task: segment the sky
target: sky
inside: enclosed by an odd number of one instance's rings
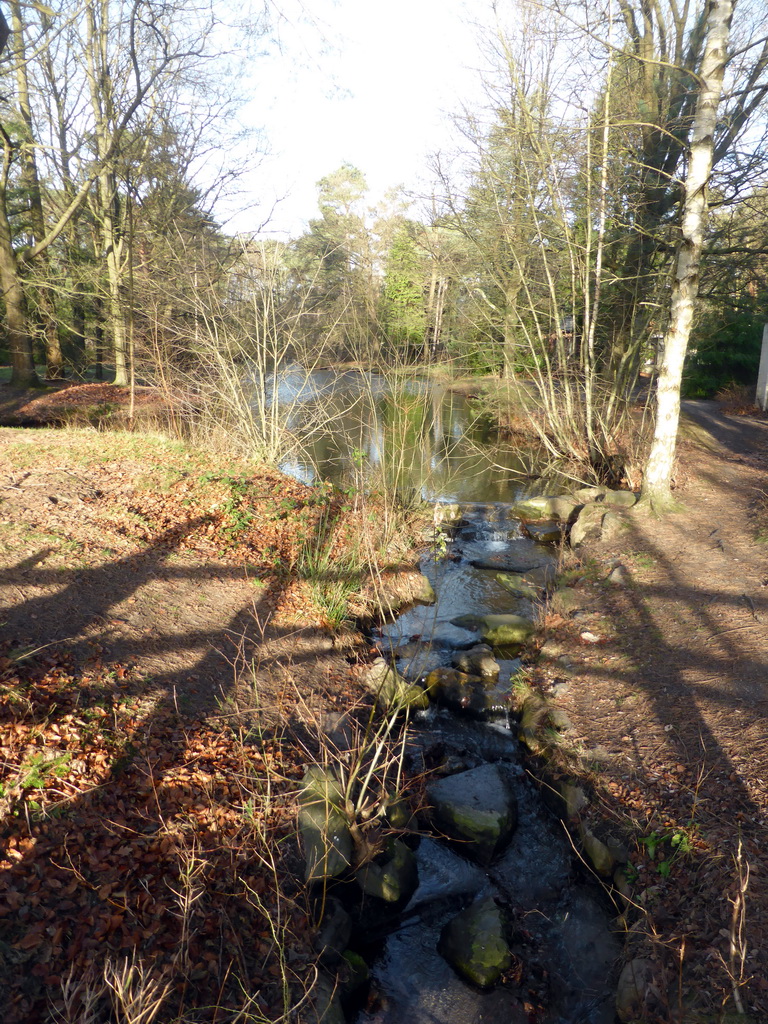
[[[316,182],[346,161],[363,170],[374,202],[390,188],[400,185],[420,193],[428,190],[428,154],[451,148],[453,132],[449,115],[479,91],[478,53],[465,0],[305,0],[312,14],[299,15],[300,0],[288,0],[280,30],[280,43],[256,61],[249,84],[255,96],[242,115],[245,121],[262,127],[269,152],[249,171],[243,184],[260,202],[258,207],[235,215],[225,226],[230,231],[256,231],[275,199],[281,199],[262,233],[276,237],[296,236],[304,230],[309,219],[318,216]]]

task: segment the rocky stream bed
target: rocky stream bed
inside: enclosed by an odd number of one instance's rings
[[[468,1024],[475,1021],[510,1024],[605,1024],[630,1018],[616,999],[622,944],[613,920],[617,914],[596,877],[613,876],[616,854],[589,833],[582,836],[578,853],[563,822],[584,795],[565,786],[554,797],[560,816],[549,808],[553,801],[527,770],[527,748],[536,747],[536,729],[558,725],[527,700],[521,716],[509,714],[526,682],[519,654],[538,627],[541,605],[555,583],[556,548],[570,519],[571,532],[610,529],[617,508],[635,501],[632,495],[592,489],[567,497],[535,499],[524,504],[482,503],[442,508],[450,539],[441,557],[427,557],[422,567],[435,593],[435,601],[412,606],[374,637],[381,654],[368,673],[367,685],[386,712],[409,710],[403,750],[407,776],[423,780],[422,806],[406,808],[396,803],[387,811],[388,837],[379,855],[353,872],[354,851],[337,776],[332,769],[313,768],[305,778],[300,819],[307,861],[306,878],[323,907],[319,939],[328,973],[318,1019],[376,1024],[407,1020],[435,1024]],[[344,748],[344,723],[336,721],[337,743]],[[335,990],[330,977],[341,968],[342,985]]]

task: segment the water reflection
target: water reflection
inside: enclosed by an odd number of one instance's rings
[[[336,373],[325,369],[307,373],[300,367],[290,366],[277,377],[275,390],[278,403],[285,409],[290,429],[301,437],[301,454],[283,463],[281,469],[308,483],[320,478],[342,485],[396,489],[402,496],[445,501],[513,501],[520,493],[525,465],[514,447],[498,443],[492,426],[471,401],[427,380],[390,378],[363,371]]]

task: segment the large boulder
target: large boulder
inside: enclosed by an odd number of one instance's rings
[[[492,554],[482,558],[470,559],[470,565],[475,568],[499,572],[528,574],[537,569],[543,568],[549,565],[551,561],[551,557],[548,553],[533,551]]]
[[[367,690],[373,694],[377,703],[386,710],[426,709],[429,703],[428,696],[421,686],[407,682],[384,658],[378,658],[371,665],[364,677],[363,683]]]
[[[612,505],[627,508],[631,508],[637,503],[639,496],[633,492],[625,490],[614,490],[606,489],[602,499],[603,503],[607,505]]]
[[[462,853],[481,864],[489,864],[509,843],[517,824],[517,802],[510,777],[502,766],[487,764],[434,782],[428,787],[427,794],[435,824],[445,835],[462,843]]]
[[[595,485],[582,488],[574,492],[574,497],[583,504],[596,503],[625,507],[632,507],[638,502],[638,495],[631,491],[623,490],[616,490],[600,485]]]
[[[523,501],[516,503],[513,510],[515,515],[523,519],[542,519],[555,518],[567,522],[580,503],[576,497],[565,495],[542,495],[528,498]]]
[[[343,874],[351,862],[353,845],[347,818],[343,811],[344,799],[340,783],[332,771],[316,765],[308,768],[302,781],[299,796],[299,826],[305,857],[305,882],[310,883],[320,881]]]
[[[548,520],[537,523],[532,523],[524,522],[523,527],[525,534],[538,543],[551,544],[557,544],[562,541],[564,533],[564,527],[560,521],[552,520]]]
[[[438,947],[440,953],[453,968],[467,980],[480,987],[487,988],[495,984],[512,963],[512,957],[505,935],[506,930],[501,911],[490,895],[464,910],[449,922],[442,931]]]

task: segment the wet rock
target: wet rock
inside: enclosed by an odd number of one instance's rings
[[[299,825],[305,857],[305,881],[309,883],[335,877],[345,872],[351,862],[352,842],[346,817],[341,809],[344,799],[339,781],[331,771],[318,766],[310,766],[304,775],[299,796]]]
[[[335,967],[339,962],[344,951],[348,946],[352,932],[352,922],[351,918],[344,909],[340,901],[331,897],[325,897],[323,903],[323,917],[314,939],[314,944],[322,961],[330,967]]]
[[[457,616],[451,619],[451,624],[469,630],[478,631],[481,627],[483,616],[476,614],[467,614],[465,615]]]
[[[539,523],[524,523],[523,528],[526,535],[539,543],[555,544],[560,542],[563,537],[563,527],[559,521],[547,521]]]
[[[488,681],[477,675],[470,675],[455,668],[441,667],[428,674],[424,681],[430,697],[438,703],[456,712],[482,717],[494,708],[498,702],[488,690]]]
[[[567,587],[563,587],[554,592],[550,600],[551,609],[557,614],[565,618],[574,614],[583,604],[583,597],[577,590]]]
[[[565,495],[542,495],[529,498],[516,504],[513,510],[515,515],[523,519],[536,519],[557,518],[567,522],[580,503],[577,497]]]
[[[461,852],[479,863],[488,864],[509,842],[517,824],[517,802],[509,775],[500,765],[482,765],[477,768],[439,780],[428,787],[427,794],[436,826],[449,837],[462,842]]]
[[[410,683],[382,658],[378,658],[371,665],[363,680],[365,688],[373,694],[378,704],[388,710],[423,709],[427,707],[429,702],[428,695],[420,686]]]
[[[400,840],[393,840],[389,845],[386,853],[375,860],[365,865],[356,872],[356,879],[363,892],[389,903],[404,902],[415,890],[417,883],[417,871],[414,853]]]
[[[627,962],[621,972],[617,988],[616,1003],[616,1012],[619,1019],[624,1024],[647,1019],[646,1014],[654,1000],[654,963],[646,958],[637,958]]]
[[[499,647],[525,643],[535,631],[535,625],[533,621],[522,616],[511,614],[494,614],[482,616],[480,630],[482,638],[493,647]]]
[[[408,682],[417,682],[427,673],[438,667],[445,664],[448,657],[448,653],[429,642],[415,641],[396,647],[392,653],[397,660],[400,673]]]
[[[527,599],[534,602],[538,599],[540,592],[537,588],[525,580],[523,576],[505,573],[500,573],[495,576],[497,582],[508,591],[518,597]]]
[[[483,988],[491,987],[498,981],[501,975],[512,964],[512,956],[505,937],[505,926],[501,911],[492,898],[488,896],[464,910],[447,924],[442,931],[438,947],[440,953],[455,970],[473,984]]]
[[[535,551],[528,555],[511,555],[507,554],[491,555],[484,558],[471,559],[470,564],[475,568],[500,572],[527,574],[536,569],[543,568],[549,564]]]
[[[493,656],[492,649],[489,645],[480,644],[464,652],[458,653],[453,659],[452,664],[463,673],[479,676],[485,679],[497,680],[499,676],[500,667],[497,661]]]

